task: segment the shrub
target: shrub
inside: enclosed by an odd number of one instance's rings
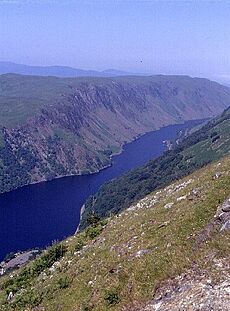
[[[102,232],[102,227],[100,226],[96,227],[90,227],[86,229],[86,236],[91,239],[93,239],[97,237],[99,234],[100,236],[101,230]]]
[[[92,212],[88,214],[87,219],[87,221],[86,219],[88,225],[91,226],[97,226],[100,220],[100,219],[99,215],[94,212]]]
[[[58,281],[58,286],[60,289],[64,289],[68,287],[70,284],[71,283],[69,279],[66,277],[62,278],[62,276]]]
[[[104,219],[100,221],[101,226],[103,226],[103,227],[107,225],[108,221],[107,219]]]
[[[84,246],[84,242],[82,240],[78,240],[75,246],[75,251],[79,251],[82,250],[83,246]]]
[[[14,311],[15,310],[18,310],[18,307],[22,308],[26,306],[30,306],[34,307],[38,305],[39,305],[40,301],[41,303],[42,296],[38,294],[36,294],[31,290],[30,290],[20,295],[16,296],[15,300],[13,303],[13,307],[15,307]]]
[[[31,272],[32,276],[35,276],[41,273],[43,270],[52,266],[54,262],[55,262],[60,259],[64,255],[67,250],[66,246],[65,246],[62,244],[53,244],[53,246],[48,249],[45,253],[36,260],[35,259],[34,263],[31,268]]]
[[[108,305],[114,305],[120,302],[120,298],[118,294],[114,291],[107,291],[104,297],[104,298]]]

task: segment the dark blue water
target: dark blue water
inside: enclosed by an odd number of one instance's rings
[[[94,194],[99,188],[103,184],[107,181],[145,163],[149,160],[158,157],[164,152],[165,148],[162,141],[175,139],[179,131],[194,126],[199,121],[189,121],[184,124],[169,126],[154,132],[147,133],[138,139],[126,145],[123,152],[119,155],[113,157],[113,165],[95,174],[82,176],[66,177],[49,182],[45,182],[20,188],[11,192],[0,195],[0,261],[8,253],[38,247],[42,247],[46,246],[55,240],[59,240],[74,233],[79,223],[80,213],[80,209],[89,195]]]

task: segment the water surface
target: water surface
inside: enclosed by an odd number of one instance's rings
[[[196,125],[200,121],[189,121],[184,124],[168,126],[156,131],[145,134],[136,140],[124,146],[123,153],[113,157],[113,165],[95,174],[82,176],[76,176],[66,177],[47,182],[26,186],[16,190],[0,195],[0,260],[4,258],[6,254],[20,250],[24,250],[37,247],[45,247],[55,240],[59,240],[74,233],[79,223],[81,206],[82,206],[90,194],[94,194],[99,188],[105,182],[145,163],[149,160],[158,157],[164,152],[165,148],[162,140],[174,140],[180,130]]]

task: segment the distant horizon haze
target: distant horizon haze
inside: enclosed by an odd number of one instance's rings
[[[0,58],[0,74],[12,73],[26,75],[51,76],[64,77],[68,78],[69,77],[82,77],[86,76],[93,77],[106,77],[125,76],[130,75],[134,76],[136,75],[140,76],[163,75],[178,75],[178,76],[182,75],[186,76],[210,79],[210,80],[230,86],[230,76],[226,75],[201,76],[195,75],[191,75],[187,73],[171,73],[171,74],[159,72],[152,73],[150,72],[128,72],[114,68],[109,68],[102,70],[95,70],[88,68],[82,68],[62,65],[56,64],[58,65],[35,65],[37,64],[32,65],[20,63],[21,64],[10,61],[2,61]],[[7,65],[8,63],[10,68],[11,66],[17,68],[17,70],[8,70],[3,72],[2,67]],[[20,66],[27,68],[32,72],[18,72]],[[59,72],[55,74],[55,68]],[[46,68],[49,71],[46,74]],[[44,72],[40,71],[44,68]],[[35,73],[33,70],[34,67]],[[35,71],[38,70],[38,72]]]
[[[230,41],[230,1],[151,1],[131,0],[127,1],[85,0],[0,0],[0,60],[33,66],[65,66],[87,70],[103,71],[112,68],[126,72],[148,74],[181,74],[200,77],[205,77],[220,81],[230,81],[230,63],[229,59]]]

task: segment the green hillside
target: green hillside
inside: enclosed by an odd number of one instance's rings
[[[24,310],[67,311],[87,311],[156,310],[146,307],[153,302],[154,293],[177,277],[182,280],[181,274],[190,275],[191,281],[196,280],[194,274],[198,271],[203,277],[207,275],[206,284],[206,291],[215,286],[218,290],[218,295],[221,295],[220,283],[229,279],[228,266],[220,263],[230,261],[230,237],[227,224],[230,220],[230,212],[225,212],[225,217],[220,216],[222,203],[228,198],[230,191],[230,157],[228,156],[218,162],[207,166],[161,190],[152,193],[123,212],[118,216],[113,216],[102,222],[95,222],[86,230],[48,249],[39,257],[24,267],[0,278],[0,303],[2,311]],[[207,295],[206,308],[210,302],[208,293],[204,292],[202,299]],[[223,303],[227,305],[227,297],[222,299],[219,306]],[[175,293],[179,293],[178,287],[175,287]],[[186,286],[180,290],[186,290]],[[189,296],[188,300],[193,298]]]
[[[140,199],[154,190],[163,187],[171,182],[180,178],[211,162],[219,159],[230,152],[230,107],[219,117],[211,121],[200,129],[189,136],[176,147],[172,150],[167,152],[162,156],[155,160],[151,161],[144,166],[133,170],[122,176],[103,185],[97,194],[89,198],[85,205],[85,210],[81,224],[84,228],[89,213],[94,212],[101,217],[109,216],[112,213],[117,213],[126,208],[135,201]]]

